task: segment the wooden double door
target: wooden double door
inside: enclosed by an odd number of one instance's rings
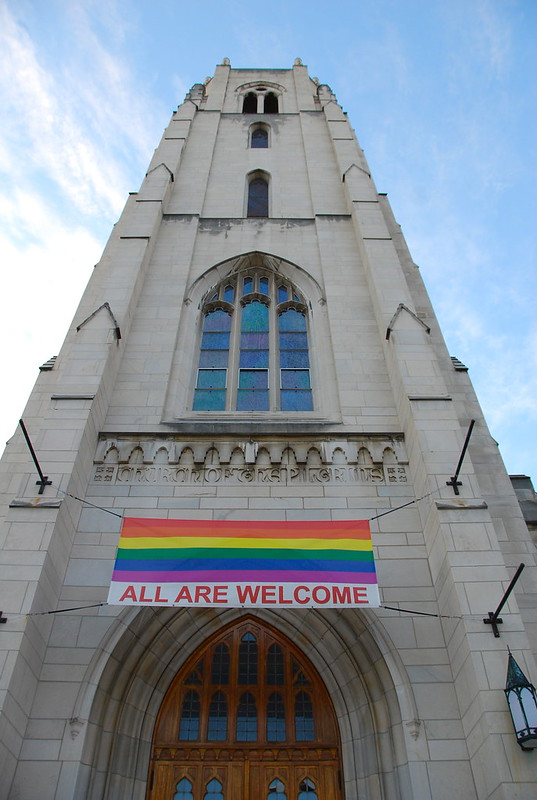
[[[177,675],[164,698],[156,724],[146,800],[342,800],[339,737],[333,708],[325,687],[316,671],[295,646],[271,628],[249,616],[221,631],[197,652]]]

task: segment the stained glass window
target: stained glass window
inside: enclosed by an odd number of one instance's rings
[[[244,306],[242,313],[242,320],[240,342],[239,377],[237,405],[237,411],[265,411],[269,409],[269,310],[267,306],[260,302],[255,301]]]
[[[280,389],[281,409],[285,411],[309,411],[313,410],[310,379],[308,342],[305,316],[294,308],[290,308],[279,315],[280,377]]]
[[[229,347],[231,327],[231,316],[225,311],[218,309],[207,314],[204,319],[197,380],[194,402],[194,410],[224,410],[226,403],[227,370],[229,355]]]
[[[193,406],[193,411],[212,412],[229,411],[252,412],[282,411],[287,412],[307,412],[313,410],[313,399],[307,318],[308,307],[291,284],[266,269],[253,268],[225,279],[216,290],[212,289],[202,311],[202,331]]]

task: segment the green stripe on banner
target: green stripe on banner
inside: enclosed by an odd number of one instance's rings
[[[128,549],[118,548],[117,558],[125,561],[146,560],[163,560],[196,559],[202,560],[219,558],[248,559],[293,560],[329,560],[367,562],[373,562],[373,551],[325,550],[267,549],[215,548],[181,548],[159,549]]]

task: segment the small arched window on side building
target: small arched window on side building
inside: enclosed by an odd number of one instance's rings
[[[250,130],[250,148],[269,148],[269,134],[268,127],[264,125],[253,125]]]
[[[244,114],[253,114],[257,113],[257,96],[254,92],[250,92],[245,95],[243,102],[243,108],[242,110]]]
[[[265,174],[253,173],[249,180],[248,187],[247,212],[247,217],[265,218],[269,216],[269,184]]]
[[[268,92],[265,96],[264,101],[264,113],[267,114],[278,113],[279,109],[278,104],[278,99],[276,95],[272,92]]]

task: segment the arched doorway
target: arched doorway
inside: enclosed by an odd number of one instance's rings
[[[292,643],[275,630],[251,617],[246,617],[221,631],[198,649],[177,674],[162,703],[155,728],[146,800],[342,800],[342,786],[339,734],[331,700],[323,683],[313,666]]]

